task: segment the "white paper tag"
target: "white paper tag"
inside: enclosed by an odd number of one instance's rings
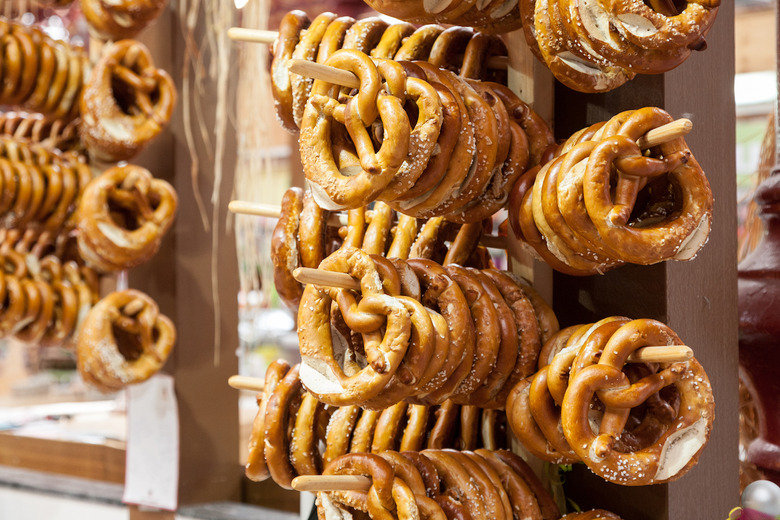
[[[179,420],[172,376],[164,374],[157,374],[145,382],[127,388],[127,408],[128,424],[125,484],[123,502],[173,511],[177,510],[179,467]]]

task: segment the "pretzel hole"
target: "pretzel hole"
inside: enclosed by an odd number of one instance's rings
[[[138,105],[136,88],[130,85],[117,76],[112,76],[111,83],[112,92],[118,106],[124,114],[131,116],[139,115],[145,112]],[[156,105],[159,98],[159,88],[146,93],[152,105]]]
[[[667,174],[652,180],[643,188],[639,192],[628,225],[633,227],[640,228],[652,226],[664,221],[681,212],[682,208],[682,195],[679,185]]]
[[[126,360],[131,362],[139,359],[143,353],[144,350],[139,338],[137,335],[127,331],[120,327],[116,324],[112,324],[112,333],[118,349],[120,353]]]

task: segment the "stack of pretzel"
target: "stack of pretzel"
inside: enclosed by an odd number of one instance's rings
[[[42,145],[15,138],[0,136],[0,220],[6,228],[33,228],[54,234],[60,231],[69,221],[84,188],[91,178],[91,172],[81,156],[71,153],[64,154]]]
[[[88,24],[90,34],[97,39],[111,41],[134,37],[139,33],[150,23],[157,18],[166,4],[168,0],[127,0],[119,2],[108,0],[80,0],[80,6]]]
[[[300,148],[304,172],[318,204],[328,210],[362,207],[374,200],[385,201],[401,213],[419,218],[442,216],[453,223],[475,222],[493,214],[503,206],[514,183],[526,169],[537,164],[552,139],[548,126],[506,87],[494,83],[466,80],[426,62],[398,62],[371,58],[357,51],[341,50],[330,55],[325,65],[352,72],[361,84],[353,96],[342,96],[340,86],[319,79],[314,82],[301,125]]]
[[[91,157],[107,162],[127,161],[137,154],[164,129],[170,120],[177,98],[177,90],[172,78],[165,70],[155,67],[150,51],[140,42],[133,40],[123,40],[106,45],[87,82],[80,103],[82,122],[80,129],[81,138]]]
[[[348,16],[339,17],[332,13],[322,13],[311,22],[303,11],[290,11],[281,21],[278,37],[274,44],[271,71],[272,87],[279,121],[287,130],[296,133],[300,125],[313,80],[288,72],[289,59],[300,59],[323,64],[338,49],[352,49],[368,54],[373,58],[401,61],[427,61],[435,66],[449,69],[463,77],[506,83],[506,73],[487,69],[488,59],[493,56],[506,56],[506,48],[498,37],[476,32],[469,28],[459,27],[444,28],[438,25],[427,25],[418,28],[408,23],[388,23],[378,18],[367,18],[356,21]]]
[[[78,133],[78,118],[68,122],[63,120],[50,120],[38,113],[16,112],[1,112],[0,117],[0,135],[12,138],[17,141],[30,142],[38,144],[46,148],[66,151],[77,150],[81,148]]]
[[[158,250],[163,238],[172,224],[179,200],[174,189],[167,181],[154,178],[148,170],[135,165],[124,165],[110,168],[90,182],[85,189],[76,213],[78,249],[82,257],[93,267],[102,272],[111,272],[132,268],[149,260]]]
[[[688,58],[692,50],[705,50],[706,44],[705,37],[715,20],[720,0],[688,0],[682,3],[669,0],[626,0],[616,1],[594,0],[520,0],[524,34],[532,51],[548,66],[558,80],[570,88],[583,92],[604,92],[617,88],[637,74],[659,74],[672,69]]]
[[[347,212],[345,225],[332,225],[330,217],[334,215],[318,207],[310,192],[294,187],[286,191],[282,200],[280,215],[272,237],[271,256],[274,266],[274,279],[277,292],[282,300],[293,312],[297,312],[304,286],[294,278],[294,272],[297,267],[317,268],[323,259],[341,247],[358,247],[369,254],[403,259],[424,258],[447,264],[452,263],[480,269],[494,267],[485,247],[478,244],[482,234],[492,230],[492,219],[472,224],[459,225],[447,222],[440,217],[423,220],[397,213],[385,203],[376,202],[372,210],[362,207]]]
[[[574,275],[601,273],[626,262],[645,265],[668,260],[688,260],[694,257],[709,236],[713,197],[704,173],[681,136],[644,152],[637,144],[637,139],[648,131],[673,121],[669,114],[659,108],[644,108],[619,114],[605,123],[599,123],[574,134],[557,151],[555,157],[540,168],[529,170],[515,185],[509,204],[510,221],[515,234],[556,270]]]
[[[40,113],[53,120],[62,119],[68,120],[77,117],[79,109],[79,100],[82,91],[84,80],[88,73],[88,62],[82,50],[71,46],[65,42],[51,38],[38,28],[0,18],[0,56],[2,63],[0,90],[0,105],[20,107]]]
[[[23,342],[47,347],[64,345],[78,330],[87,312],[97,300],[98,290],[98,277],[92,270],[72,260],[63,262],[56,256],[48,254],[41,257],[28,250],[26,240],[19,240],[14,246],[14,233],[6,233],[6,240],[0,248],[0,337],[12,337]]]
[[[149,296],[139,291],[130,289],[111,293],[99,301],[85,317],[77,342],[77,355],[78,369],[84,380],[102,392],[111,392],[119,390],[130,384],[143,382],[161,369],[168,357],[176,341],[176,330],[172,321],[160,313],[156,302]]]
[[[545,346],[539,360],[539,371],[516,385],[507,399],[506,410],[510,427],[526,449],[541,459],[556,463],[584,462],[593,472],[612,483],[635,486],[668,482],[679,478],[695,464],[709,437],[714,417],[714,402],[709,381],[702,367],[695,359],[672,363],[625,364],[628,357],[639,348],[649,345],[678,345],[682,342],[670,328],[656,320],[610,317],[593,324],[569,327],[558,332]]]
[[[474,27],[492,34],[498,34],[520,29],[522,22],[520,7],[520,1],[515,0],[366,0],[367,5],[382,13],[403,20],[415,23],[425,23],[436,22]]]
[[[490,269],[481,271],[452,264],[444,267],[430,260],[412,259],[408,261],[371,256],[359,249],[344,247],[325,259],[318,270],[349,274],[360,283],[360,291],[309,284],[302,295],[298,316],[298,335],[302,362],[300,374],[303,385],[320,401],[336,406],[357,405],[369,409],[380,409],[405,399],[407,403],[433,405],[450,399],[457,404],[477,405],[486,408],[503,408],[506,396],[513,385],[533,371],[542,342],[557,330],[557,320],[549,307],[530,286],[506,273]]]
[[[474,451],[427,450],[420,452],[401,452],[389,451],[376,454],[349,454],[335,459],[326,467],[324,475],[333,476],[345,475],[366,477],[371,480],[368,490],[320,492],[317,499],[318,517],[323,520],[362,518],[380,519],[385,518],[440,520],[465,518],[507,520],[517,519],[558,520],[560,513],[552,498],[522,459],[513,453],[504,450],[494,451],[482,449]]]
[[[333,407],[323,404],[303,389],[299,377],[299,364],[292,367],[281,359],[270,364],[266,373],[263,390],[257,397],[259,409],[253,424],[246,470],[247,477],[257,482],[271,476],[278,485],[289,489],[293,478],[300,475],[317,475],[332,460],[347,453],[374,453],[389,450],[412,451],[449,448],[472,450],[479,448],[496,449],[507,446],[505,415],[499,410],[481,410],[472,406],[460,406],[448,400],[440,406],[408,405],[403,402],[381,410],[363,410],[356,406]]]

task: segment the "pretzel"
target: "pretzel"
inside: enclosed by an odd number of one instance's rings
[[[394,236],[387,253],[387,258],[395,258],[403,260],[409,257],[410,251],[416,236],[418,223],[416,218],[405,215],[399,215],[397,224],[394,229]],[[417,292],[419,293],[419,283]]]
[[[291,59],[299,59],[313,61],[317,58],[320,45],[330,24],[336,19],[336,14],[326,12],[318,15],[307,28],[303,29],[300,34],[300,39],[291,55]],[[292,101],[293,119],[296,127],[300,126],[307,100],[314,80],[297,74],[292,74],[290,78]]]
[[[538,479],[533,471],[524,460],[517,455],[507,450],[498,450],[493,454],[508,466],[527,483],[528,487],[533,491],[537,501],[544,520],[555,520],[560,514],[556,504],[551,495]]]
[[[475,454],[461,451],[449,454],[454,458],[464,467],[471,477],[484,504],[486,514],[485,518],[489,515],[498,519],[503,519],[512,518],[511,506],[504,488],[500,484],[500,478],[498,478],[489,466],[481,464],[474,459]]]
[[[170,120],[176,101],[176,87],[168,73],[155,67],[149,50],[139,42],[132,40],[123,40],[106,46],[102,57],[96,64],[84,88],[80,108],[82,117],[81,138],[92,156],[108,162],[113,162],[130,159],[138,153],[163,130]],[[125,84],[126,93],[114,87],[118,84]]]
[[[429,433],[426,445],[426,449],[440,449],[454,445],[455,438],[454,434],[456,426],[459,422],[459,415],[460,405],[459,405],[448,399],[441,404],[434,414],[435,418],[435,422]]]
[[[338,501],[362,511],[368,511],[368,496],[372,496],[374,507],[380,507],[390,510],[396,509],[393,497],[393,489],[394,473],[391,465],[380,456],[364,453],[353,453],[342,456],[330,462],[323,471],[323,475],[360,475],[370,477],[372,482],[371,489],[366,493],[352,491],[333,493]]]
[[[460,426],[459,437],[457,444],[460,450],[473,450],[477,448],[479,429],[480,426],[479,421],[480,409],[475,406],[465,405],[460,408]]]
[[[161,368],[173,347],[176,337],[175,327],[167,317],[160,314],[156,303],[148,296],[136,290],[127,290],[112,293],[101,300],[90,310],[82,325],[77,344],[77,358],[79,371],[86,380],[97,384],[100,390],[117,390],[127,385],[144,381]],[[115,331],[122,331],[122,335],[115,335]]]
[[[245,474],[252,481],[262,481],[270,475],[265,459],[265,414],[268,400],[284,376],[289,371],[290,366],[286,361],[279,359],[271,363],[266,370],[263,388],[263,392],[257,394],[258,411],[254,419],[248,447],[248,458],[245,467]]]
[[[59,346],[64,344],[73,334],[76,328],[80,306],[79,298],[77,292],[69,283],[64,283],[60,279],[51,284],[53,300],[53,314],[40,341],[40,345],[44,347]]]
[[[509,499],[514,518],[526,518],[534,520],[542,520],[542,515],[534,495],[525,480],[516,473],[506,464],[491,451],[482,449],[483,450],[476,450],[476,454],[487,464],[491,467],[500,480],[501,486],[505,489]]]
[[[426,450],[421,453],[431,460],[437,471],[443,486],[441,495],[454,498],[465,505],[472,516],[478,518],[488,518],[488,515],[498,514],[497,510],[488,512],[476,486],[469,485],[472,477],[459,461],[452,455],[456,452],[451,453],[438,450]]]
[[[334,459],[349,452],[349,446],[353,429],[361,409],[356,406],[344,406],[336,409],[330,417],[328,427],[324,453],[322,457],[323,466],[327,465]]]
[[[335,352],[329,324],[330,303],[342,290],[326,291],[308,284],[300,303],[311,312],[299,316],[299,340],[302,359],[301,378],[305,387],[324,403],[336,405],[351,404],[355,399],[364,400],[376,396],[389,381],[402,361],[407,349],[411,331],[411,326],[406,309],[383,294],[380,281],[372,260],[359,250],[344,248],[324,260],[320,268],[348,273],[359,278],[361,282],[362,299],[358,305],[359,311],[386,316],[386,330],[382,336],[378,331],[370,333],[370,340],[365,346],[370,363],[354,375],[348,376],[334,359]]]
[[[423,448],[426,435],[430,410],[429,406],[419,405],[410,405],[407,410],[407,422],[401,440],[399,448],[400,451],[419,451]]]
[[[444,31],[444,27],[430,23],[429,25],[424,25],[416,30],[404,43],[395,55],[394,59],[400,61],[427,60],[431,52],[433,46],[438,38]]]
[[[654,320],[635,320],[623,326],[609,339],[598,364],[583,368],[570,382],[563,402],[561,419],[564,432],[574,451],[595,472],[609,481],[626,485],[644,485],[671,481],[680,477],[695,464],[701,451],[708,439],[714,414],[714,404],[708,379],[701,366],[696,360],[660,366],[660,371],[633,384],[628,384],[628,378],[621,370],[628,356],[638,348],[648,345],[681,344],[680,340],[668,327]],[[619,437],[631,408],[640,404],[649,396],[668,385],[674,385],[680,397],[679,411],[668,424],[668,428],[656,443],[633,452],[623,453],[613,450],[615,438]],[[578,422],[586,419],[591,399],[595,395],[606,406],[598,435]]]
[[[377,17],[368,17],[357,21],[349,28],[344,38],[342,49],[355,50],[368,54],[371,50],[377,46],[388,26],[387,22]]]
[[[376,45],[370,52],[371,58],[389,59],[393,58],[406,40],[414,33],[416,29],[414,25],[403,22],[389,25]]]
[[[266,403],[266,407],[264,424],[265,430],[264,439],[266,463],[270,474],[276,483],[285,488],[291,489],[291,482],[294,477],[294,469],[290,460],[289,451],[289,442],[287,434],[287,424],[290,419],[289,410],[289,403],[298,396],[301,389],[301,382],[299,378],[300,365],[294,365],[284,376]]]
[[[380,414],[375,428],[370,451],[376,453],[394,449],[396,445],[397,438],[401,432],[401,420],[406,414],[408,404],[403,402],[399,402],[384,409]]]
[[[81,254],[92,262],[96,268],[110,271],[134,267],[146,261],[157,252],[163,237],[173,223],[178,203],[177,195],[170,184],[160,179],[155,179],[149,171],[138,166],[126,165],[112,168],[93,180],[86,186],[77,211],[78,243]]]
[[[21,283],[18,277],[12,275],[0,270],[0,297],[3,305],[0,309],[0,335],[4,336],[12,332],[14,328],[18,326],[19,322],[24,318],[26,305],[26,297]]]
[[[39,281],[32,281],[28,279],[22,279],[21,282],[23,291],[26,296],[26,312],[17,325],[14,336],[19,341],[32,344],[40,342],[43,338],[54,314],[54,297],[51,287],[46,283]]]
[[[298,10],[294,10],[285,14],[280,24],[278,35],[272,47],[273,58],[271,64],[271,83],[277,119],[284,128],[291,132],[296,132],[297,128],[292,111],[293,104],[291,78],[288,69],[288,64],[299,41],[300,34],[310,23],[305,12]]]
[[[446,68],[458,74],[463,67],[457,68],[458,63],[463,64],[467,47],[474,36],[476,31],[469,27],[452,26],[447,28],[439,34],[430,51],[428,62],[437,67]],[[464,77],[474,77],[469,74]]]
[[[332,210],[358,207],[373,199],[391,181],[407,154],[409,143],[409,128],[408,119],[397,97],[379,92],[380,82],[380,73],[366,55],[347,50],[341,50],[330,57],[326,65],[335,66],[355,73],[361,80],[361,86],[356,96],[348,101],[342,108],[333,97],[333,86],[321,80],[315,81],[302,124],[300,146],[305,173],[318,203],[321,207]],[[346,176],[341,173],[332,154],[330,135],[334,120],[344,124],[352,136],[360,160],[361,170],[354,175]],[[383,128],[391,128],[379,151],[375,154],[366,127],[375,121],[378,105]],[[400,78],[385,78],[391,80],[400,80]],[[342,109],[344,118],[339,119]]]
[[[330,213],[320,208],[314,200],[310,192],[306,191],[303,195],[303,199],[296,239],[298,244],[301,265],[305,267],[316,268],[323,259],[325,255],[326,223]]]
[[[105,0],[80,0],[80,7],[89,25],[90,34],[95,38],[106,41],[112,41],[134,37],[139,33],[151,22],[157,18],[166,4],[166,0],[136,0],[121,2],[113,2]]]
[[[392,227],[393,213],[392,208],[386,204],[381,202],[376,202],[373,210],[369,210],[370,220],[363,237],[361,249],[369,254],[376,255],[384,255],[386,248],[386,244]]]
[[[459,75],[465,78],[480,80],[488,76],[487,63],[491,56],[507,56],[507,51],[506,47],[499,37],[478,32],[470,40],[464,51],[462,65]]]
[[[381,411],[375,410],[363,410],[352,432],[352,439],[349,451],[351,453],[366,453],[370,452],[371,445],[376,427]]]
[[[519,29],[521,25],[518,9],[518,2],[514,0],[507,1],[478,2],[471,0],[456,2],[449,0],[434,2],[410,1],[368,0],[368,6],[386,15],[418,24],[437,22],[477,27],[481,30],[493,34],[497,34]]]
[[[289,458],[296,475],[308,475],[319,474],[321,461],[319,455],[319,447],[317,443],[317,425],[321,414],[325,414],[325,405],[316,400],[311,394],[304,393],[296,416],[289,447]]]
[[[452,243],[447,253],[443,262],[444,265],[455,264],[459,265],[464,264],[477,246],[488,224],[487,222],[475,222],[462,225]],[[492,221],[488,223],[492,228]]]

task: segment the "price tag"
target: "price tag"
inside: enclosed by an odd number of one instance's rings
[[[127,407],[128,425],[125,484],[123,502],[172,511],[177,510],[179,467],[179,425],[178,412],[172,377],[165,374],[157,374],[145,382],[127,388]]]

